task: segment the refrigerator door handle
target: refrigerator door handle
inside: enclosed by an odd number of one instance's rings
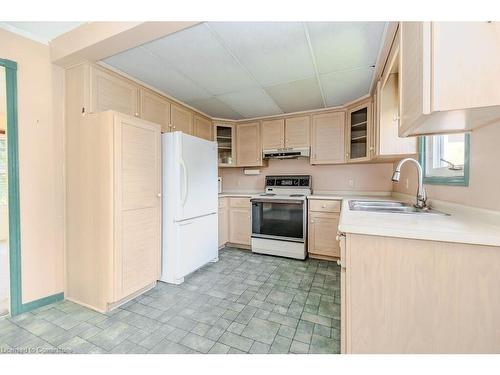
[[[183,172],[182,186],[181,193],[181,205],[184,206],[187,198],[187,194],[188,186],[187,187],[188,182],[187,173],[187,169],[183,159],[181,157],[180,162],[180,164],[182,168]]]

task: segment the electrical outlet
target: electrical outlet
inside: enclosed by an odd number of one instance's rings
[[[352,188],[355,186],[355,182],[353,178],[349,177],[348,182],[349,187]]]

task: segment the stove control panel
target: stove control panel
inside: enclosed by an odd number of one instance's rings
[[[294,175],[292,176],[266,176],[266,188],[278,187],[289,188],[294,188],[311,189],[311,175]]]

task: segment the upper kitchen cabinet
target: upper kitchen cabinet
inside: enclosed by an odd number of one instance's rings
[[[193,135],[210,141],[213,141],[213,126],[212,122],[208,119],[204,117],[202,117],[198,115],[194,115],[194,124]]]
[[[235,125],[228,123],[217,123],[214,125],[215,133],[215,139],[217,143],[218,157],[218,167],[236,167],[236,144]]]
[[[140,92],[140,118],[156,123],[160,124],[162,132],[169,132],[170,116],[170,102],[158,95],[150,91],[151,90],[141,89]]]
[[[262,141],[264,150],[288,148],[304,148],[310,146],[310,116],[301,116],[299,117],[292,117],[284,119],[268,120],[262,121]]]
[[[334,112],[312,115],[311,144],[311,156],[310,160],[311,164],[334,164],[345,163],[345,111]]]
[[[371,144],[371,140],[372,124],[371,120],[372,114],[371,100],[366,100],[362,102],[349,107],[347,114],[347,129],[346,133],[347,147],[346,157],[348,162],[358,162],[369,161],[371,158],[371,152],[370,148]]]
[[[400,27],[401,56],[400,61],[401,118],[399,134],[405,136],[414,135],[458,132],[471,129],[494,122],[500,118],[500,34],[500,24],[496,22],[401,22]]]
[[[171,108],[170,127],[170,131],[181,131],[187,134],[193,135],[193,113],[187,109],[176,104],[171,103]]]
[[[285,147],[285,119],[277,119],[275,120],[266,120],[262,121],[262,146],[264,150],[280,149]]]
[[[290,148],[306,148],[310,146],[310,116],[302,116],[298,117],[291,117],[285,119],[285,147]]]
[[[398,131],[399,131],[400,111],[400,86],[399,59],[400,55],[399,30],[395,37],[380,80],[377,82],[376,91],[374,95],[374,112],[372,144],[370,148],[375,158],[382,159],[390,159],[401,158],[402,155],[417,154],[417,137],[400,137]]]
[[[238,124],[236,128],[236,132],[237,140],[236,142],[237,166],[262,166],[262,151],[260,129],[260,122],[254,122]]]
[[[113,110],[122,113],[138,117],[139,116],[138,107],[138,96],[139,89],[137,85],[115,74],[106,71],[95,66],[90,66],[91,83],[90,92],[90,102],[91,106],[89,112],[99,112],[109,110]]]

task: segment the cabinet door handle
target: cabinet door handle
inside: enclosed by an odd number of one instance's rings
[[[139,113],[137,111],[135,114],[135,117],[139,117]]]
[[[312,223],[314,223],[314,220],[309,221]]]
[[[322,205],[322,208],[327,208],[327,205]]]
[[[163,195],[160,193],[158,193],[157,196],[159,198]]]

